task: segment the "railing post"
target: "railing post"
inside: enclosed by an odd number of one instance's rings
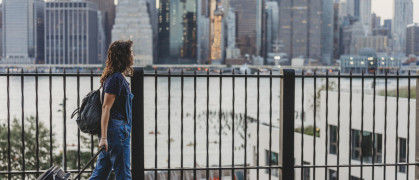
[[[416,94],[416,119],[415,132],[415,162],[419,162],[419,116],[417,115],[419,112],[419,95],[418,97],[419,90],[419,86],[418,88],[419,82],[419,78],[417,78],[416,81],[416,90],[415,88]],[[419,166],[415,166],[415,179],[419,179]],[[419,74],[419,70],[417,70],[416,75],[418,75]],[[409,159],[406,161],[409,162]]]
[[[131,79],[131,90],[134,96],[132,103],[132,143],[131,147],[132,167],[132,179],[137,179],[141,180],[144,179],[144,90],[144,71],[142,67],[134,68],[134,73]]]
[[[280,149],[279,154],[280,162],[282,167],[282,171],[281,176],[282,180],[294,180],[294,112],[295,90],[295,71],[292,69],[283,69],[281,71],[283,75],[280,86],[280,119]]]

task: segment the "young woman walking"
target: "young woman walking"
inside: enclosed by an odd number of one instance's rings
[[[102,99],[103,99],[101,119],[101,130],[99,147],[105,146],[106,150],[101,152],[97,161],[96,167],[90,178],[92,180],[101,180],[108,179],[113,168],[117,180],[131,180],[130,161],[130,134],[132,122],[132,103],[133,95],[130,91],[129,84],[124,77],[133,73],[132,72],[133,58],[132,41],[116,41],[111,44],[109,48],[106,62],[106,66],[101,77],[100,82],[103,88]]]

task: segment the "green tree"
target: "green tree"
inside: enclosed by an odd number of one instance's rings
[[[37,161],[36,160],[36,122],[35,117],[32,116],[25,118],[25,129],[24,133],[25,151],[25,170],[36,170]],[[22,147],[22,126],[18,119],[14,118],[10,125],[10,144],[11,166],[12,171],[18,171],[22,170],[23,164]],[[50,146],[49,129],[41,122],[38,123],[39,137],[39,165],[40,169],[48,169],[50,164],[49,148]],[[0,124],[0,171],[8,171],[8,128],[6,123],[2,123],[4,124]],[[14,175],[11,179],[21,179],[21,175]],[[52,139],[52,145],[53,149],[56,148],[54,139]],[[36,175],[27,175],[28,178],[32,179]],[[7,177],[0,174],[0,179]]]
[[[37,161],[36,158],[36,122],[35,117],[31,116],[26,118],[25,119],[24,142],[25,140],[25,171],[32,171],[36,170]],[[10,128],[10,147],[11,167],[12,171],[21,171],[23,166],[22,145],[22,126],[20,121],[16,117],[11,121]],[[46,127],[43,122],[39,121],[38,123],[39,159],[39,165],[41,171],[50,168],[50,140],[49,127]],[[7,123],[2,123],[0,126],[0,171],[8,171],[8,130]],[[68,169],[78,169],[77,159],[78,155],[77,150],[67,150],[67,165]],[[91,156],[90,152],[82,151],[80,154],[80,162],[82,168],[87,163]],[[62,160],[63,156],[61,152],[57,154],[53,154],[53,164],[62,167]],[[90,140],[83,134],[81,134],[81,148],[85,149],[89,148]],[[36,179],[36,174],[28,174],[24,177],[27,179]],[[52,135],[52,148],[53,150],[57,148],[54,137],[54,132]],[[12,179],[22,179],[21,175],[18,174],[12,175]],[[0,175],[0,180],[7,179],[7,175]],[[85,173],[83,177],[87,178],[90,174]]]

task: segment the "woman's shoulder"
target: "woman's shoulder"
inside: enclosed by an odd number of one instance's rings
[[[123,74],[119,72],[117,72],[113,73],[110,77],[112,78],[116,78],[125,79],[125,78]]]

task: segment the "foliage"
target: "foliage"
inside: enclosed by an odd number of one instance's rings
[[[399,87],[399,97],[402,98],[408,98],[409,96],[408,87]],[[387,90],[387,96],[390,97],[397,97],[397,89],[390,89],[392,90]],[[414,99],[415,97],[416,99],[416,86],[411,86],[410,91],[410,98]],[[378,93],[379,96],[385,96],[385,90],[380,90]]]
[[[232,132],[233,126],[233,115],[234,117],[234,127],[235,133],[237,133],[240,138],[244,140],[246,135],[245,126],[247,120],[247,127],[248,125],[247,133],[247,137],[250,138],[250,131],[249,126],[253,123],[257,122],[256,119],[249,116],[245,117],[244,113],[232,113],[232,111],[221,111],[221,134],[225,136]],[[220,111],[211,111],[211,109],[208,113],[209,127],[216,131],[219,136],[220,133],[219,129]],[[197,125],[202,129],[206,127],[206,119],[207,111],[203,111],[197,115],[197,120],[201,123]],[[234,148],[237,150],[245,148],[243,143]],[[192,117],[192,114],[187,113],[186,116],[187,118]],[[211,143],[219,143],[217,140]]]
[[[25,170],[36,170],[36,129],[36,122],[35,117],[31,116],[26,118],[25,117],[24,132],[25,154]],[[22,150],[23,147],[22,142],[22,127],[21,122],[15,118],[11,121],[10,128],[10,143],[11,167],[12,171],[20,171],[23,169]],[[44,123],[40,121],[38,122],[39,160],[39,165],[41,171],[50,168],[50,142],[49,127],[46,127]],[[8,128],[6,123],[0,124],[0,171],[8,171]],[[68,169],[77,169],[77,150],[67,150],[67,161]],[[62,152],[58,154],[53,154],[53,164],[62,167]],[[90,158],[90,152],[80,152],[81,158],[81,165],[85,165]],[[88,144],[88,138],[81,135],[82,147]],[[29,174],[25,176],[28,179],[36,179],[36,174]],[[53,132],[52,146],[53,150],[57,148],[54,137],[54,133]],[[15,174],[17,175],[12,175],[12,179],[22,179],[21,175]],[[7,175],[0,175],[0,180],[7,178]]]
[[[154,70],[153,66],[149,65],[146,65],[144,68],[144,70]]]
[[[35,118],[32,116],[25,119],[24,133],[25,153],[25,170],[36,170],[36,123]],[[23,166],[22,153],[23,144],[22,146],[22,126],[19,121],[15,117],[12,121],[10,125],[10,144],[11,166],[12,170],[22,170]],[[49,129],[41,122],[38,123],[39,135],[39,165],[40,169],[48,169],[50,165],[49,146],[50,148]],[[0,125],[0,171],[8,171],[8,128],[5,123]],[[52,139],[53,144],[53,148],[56,148],[54,144],[55,140]]]
[[[322,85],[321,86],[321,87],[317,89],[316,96],[316,111],[319,111],[320,107],[321,97],[321,93],[322,91],[326,91],[327,85],[326,87],[326,83]],[[329,79],[328,86],[328,91],[332,91],[336,89],[337,87],[337,85],[335,81],[330,81]],[[311,104],[311,108],[315,109],[314,108],[314,104]],[[313,98],[314,100],[314,96],[313,94]]]
[[[312,125],[304,127],[304,134],[307,135],[313,136],[314,134],[314,129]],[[294,132],[300,133],[302,132],[302,128],[300,126],[299,128],[295,128]],[[316,128],[316,137],[320,137],[320,129],[318,128]]]

